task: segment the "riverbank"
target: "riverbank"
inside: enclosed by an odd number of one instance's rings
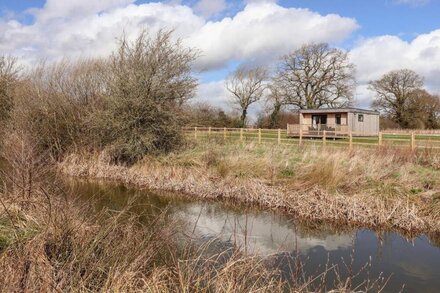
[[[42,177],[34,177],[22,185],[20,180],[23,169],[13,169],[0,174],[10,187],[0,192],[0,291],[10,292],[199,292],[326,292],[333,289],[337,292],[380,291],[388,285],[389,277],[381,272],[370,274],[372,260],[359,266],[340,264],[340,256],[334,263],[325,257],[319,257],[320,264],[314,269],[307,269],[310,260],[303,257],[298,247],[297,229],[284,228],[291,233],[295,231],[291,242],[292,248],[265,255],[255,255],[247,251],[248,243],[231,242],[232,234],[223,241],[221,235],[202,236],[195,231],[198,221],[204,219],[201,211],[195,214],[193,219],[169,215],[173,207],[152,204],[151,213],[143,209],[149,206],[137,201],[148,197],[149,193],[131,194],[117,207],[107,198],[105,207],[94,201],[95,191],[86,191],[71,185],[65,185],[65,178],[52,177],[47,173]],[[244,231],[237,231],[236,220],[229,229],[233,235],[249,235],[246,216],[246,225],[240,226]],[[338,247],[344,243],[353,243],[349,235],[342,243],[332,238],[329,242],[330,247]],[[344,259],[353,261],[353,255],[349,250]],[[124,195],[118,188],[114,195],[120,199]],[[280,241],[286,242],[286,234],[281,232]],[[218,227],[223,226],[225,217],[221,217]],[[272,242],[274,235],[271,227],[270,238]],[[214,210],[206,209],[211,216]],[[402,287],[399,278],[397,286]]]
[[[189,146],[183,151],[157,157],[146,157],[132,167],[112,165],[104,154],[70,154],[59,166],[61,172],[70,176],[93,179],[106,179],[143,188],[157,189],[178,192],[190,197],[241,203],[286,212],[302,219],[331,222],[380,229],[396,229],[410,233],[440,233],[440,160],[437,154],[426,151],[418,153],[394,149],[366,150],[358,149],[351,151],[317,147],[301,149],[293,147],[264,145],[223,144],[218,142],[207,142]]]

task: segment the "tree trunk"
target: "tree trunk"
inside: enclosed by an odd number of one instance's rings
[[[278,127],[279,119],[279,115],[281,108],[281,103],[275,101],[273,110],[270,116],[270,119],[269,128],[280,128]]]
[[[246,119],[247,113],[247,109],[243,109],[242,112],[240,119],[240,128],[244,128],[246,125]]]

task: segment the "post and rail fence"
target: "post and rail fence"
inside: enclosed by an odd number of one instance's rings
[[[301,145],[344,146],[351,149],[356,146],[373,147],[389,147],[410,148],[411,150],[422,149],[436,149],[440,150],[440,132],[418,130],[404,131],[400,130],[382,131],[378,133],[370,134],[350,132],[345,129],[333,130],[322,130],[316,135],[304,130],[300,128],[295,133],[290,129],[272,129],[250,128],[232,128],[200,127],[184,127],[183,130],[185,135],[189,138],[200,140],[219,139],[225,141],[235,141],[245,143],[253,142],[259,144],[267,143],[293,145]]]

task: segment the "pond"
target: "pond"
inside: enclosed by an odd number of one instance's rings
[[[170,218],[182,220],[187,224],[180,229],[186,229],[185,233],[190,234],[194,233],[201,239],[217,239],[225,245],[237,245],[247,252],[264,256],[270,256],[277,260],[277,267],[287,273],[294,255],[299,255],[304,260],[306,272],[321,272],[326,263],[343,265],[349,263],[354,272],[359,272],[358,280],[374,279],[381,275],[386,278],[390,277],[384,292],[408,292],[440,292],[440,249],[424,235],[410,241],[396,233],[388,232],[379,234],[366,229],[337,228],[324,225],[315,225],[300,223],[289,216],[220,203],[185,200],[178,196],[160,195],[152,192],[127,188],[121,185],[99,182],[74,181],[70,185],[86,200],[93,199],[98,210],[104,207],[117,210],[122,209],[130,199],[136,198],[137,209],[152,216],[156,215],[166,208]],[[372,264],[368,269],[360,270],[368,263]]]

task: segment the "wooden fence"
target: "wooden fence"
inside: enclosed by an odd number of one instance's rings
[[[420,149],[440,149],[440,134],[434,133],[433,134],[413,131],[409,132],[399,131],[384,131],[375,136],[360,137],[352,133],[347,133],[343,136],[327,136],[325,131],[321,137],[316,137],[312,138],[300,135],[295,137],[289,137],[286,129],[266,129],[244,128],[225,128],[203,127],[185,127],[183,130],[186,137],[199,140],[209,140],[214,139],[219,140],[244,142],[242,143],[252,142],[260,144],[265,143],[269,143],[293,145],[326,145],[339,146],[351,148],[354,146],[375,147],[384,146],[389,146],[401,148],[410,148],[411,150]]]

